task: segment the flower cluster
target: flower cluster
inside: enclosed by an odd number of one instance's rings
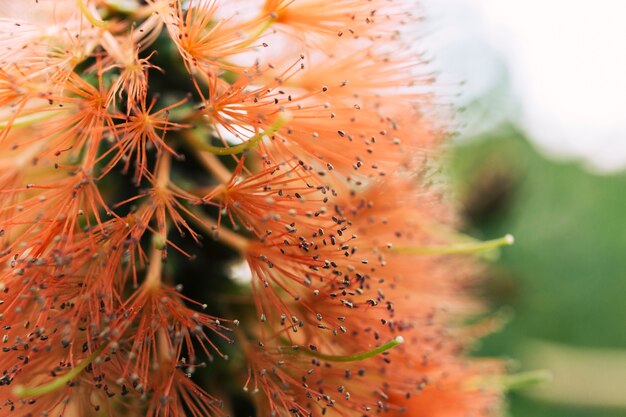
[[[240,403],[249,403],[259,416],[401,416],[455,417],[496,415],[500,407],[499,361],[468,359],[466,351],[485,325],[466,325],[466,318],[481,312],[481,306],[467,294],[477,270],[470,253],[510,243],[508,238],[486,243],[475,242],[454,232],[454,217],[447,206],[438,179],[436,156],[444,130],[439,121],[442,109],[431,92],[432,75],[424,73],[423,56],[413,46],[420,16],[414,0],[26,0],[2,3],[0,22],[0,319],[2,346],[0,357],[0,416],[220,416],[242,414]],[[224,275],[221,246],[229,248],[249,267],[248,279],[233,281]],[[191,282],[196,290],[187,291],[182,284]]]

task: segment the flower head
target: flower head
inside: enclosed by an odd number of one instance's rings
[[[244,0],[40,0],[27,7],[14,3],[0,22],[0,320],[3,348],[0,354],[0,415],[39,415],[222,416],[236,411],[243,387],[259,415],[360,417],[383,413],[440,416],[491,415],[498,410],[500,363],[471,360],[465,354],[474,333],[459,323],[482,307],[463,290],[474,279],[471,252],[510,243],[507,239],[478,244],[453,232],[454,218],[432,176],[445,123],[421,55],[411,50],[405,29],[420,21],[412,0]],[[239,285],[223,274],[221,245],[229,247],[250,269],[250,281]]]

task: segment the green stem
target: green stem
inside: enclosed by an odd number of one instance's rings
[[[503,246],[508,246],[514,244],[514,237],[510,233],[501,238],[482,242],[468,243],[444,246],[404,247],[394,248],[395,252],[403,254],[438,254],[442,255],[447,254],[470,254],[493,250],[497,249]]]
[[[275,20],[271,18],[267,20],[261,25],[261,26],[247,41],[240,45],[239,46],[240,49],[243,49],[251,45],[275,22]]]
[[[294,354],[303,353],[320,359],[332,362],[352,362],[364,360],[380,354],[404,342],[404,338],[402,336],[398,336],[393,340],[369,351],[350,355],[331,355],[323,354],[313,350],[308,349],[306,350],[302,350],[295,348],[287,348],[281,349],[281,353]]]
[[[66,386],[68,382],[80,375],[80,373],[99,356],[107,345],[103,344],[88,357],[79,364],[64,375],[56,378],[52,381],[46,384],[35,387],[16,386],[13,390],[14,395],[21,398],[30,397],[38,397],[53,392]]]
[[[78,7],[83,15],[92,25],[96,27],[103,28],[107,26],[107,22],[100,20],[98,20],[94,17],[89,9],[84,2],[84,0],[76,0],[76,3]]]
[[[187,134],[185,137],[188,141],[195,149],[222,156],[227,155],[235,155],[253,147],[266,136],[271,136],[283,127],[288,120],[289,119],[281,114],[271,126],[264,131],[254,136],[241,144],[229,147],[217,147],[204,142],[196,136],[192,134]]]
[[[106,6],[119,13],[130,14],[135,13],[139,8],[138,3],[131,0],[106,0]]]
[[[252,35],[244,42],[237,47],[237,49],[242,50],[249,47],[260,38],[267,29],[271,27],[271,25],[277,20],[270,18],[263,23],[256,32]],[[225,59],[223,59],[222,62],[228,65],[233,66],[237,66]],[[226,74],[230,75],[231,77],[236,74],[227,70]],[[230,83],[234,82],[234,79],[229,81],[228,77],[226,80]]]
[[[41,112],[32,114],[16,118],[11,121],[8,120],[0,121],[0,129],[5,128],[9,126],[12,128],[27,126],[34,123],[52,118],[60,111],[43,111]]]
[[[552,375],[549,371],[543,370],[536,370],[510,375],[502,376],[499,382],[505,391],[509,391],[532,388],[550,381],[553,379]]]

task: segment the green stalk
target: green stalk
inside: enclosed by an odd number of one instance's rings
[[[257,31],[257,32],[252,35],[247,41],[240,45],[239,46],[240,49],[243,49],[251,45],[270,27],[275,21],[274,19],[270,18],[263,23]]]
[[[101,20],[97,20],[91,13],[91,12],[86,5],[85,6],[84,0],[76,0],[76,4],[84,17],[93,25],[96,27],[103,28],[107,26],[107,22]]]
[[[509,375],[489,376],[476,376],[469,379],[464,387],[471,390],[492,389],[508,392],[537,387],[553,380],[553,376],[548,370],[535,370],[533,371],[523,372]]]
[[[67,383],[79,376],[84,369],[95,360],[98,355],[100,355],[106,346],[106,344],[103,344],[87,358],[67,373],[46,384],[35,387],[16,386],[13,390],[14,395],[21,398],[30,397],[38,397],[53,392],[66,386]]]
[[[51,118],[61,111],[41,111],[43,112],[36,113],[16,118],[12,121],[6,120],[0,122],[0,130],[9,126],[12,128],[27,126],[37,122],[46,120]]]
[[[238,154],[253,147],[266,136],[271,136],[283,127],[288,120],[289,119],[281,114],[271,126],[264,131],[254,136],[241,144],[229,147],[219,147],[208,144],[192,134],[185,135],[185,138],[190,144],[195,149],[208,152],[219,156],[232,155]]]
[[[536,371],[531,371],[502,376],[499,382],[504,390],[511,391],[535,387],[551,381],[553,378],[552,374],[546,370],[534,370]]]
[[[281,353],[294,354],[303,353],[320,359],[332,362],[354,362],[364,360],[373,357],[393,348],[394,347],[403,343],[404,339],[402,336],[398,336],[393,340],[369,351],[359,353],[350,355],[331,355],[323,354],[313,350],[302,350],[294,348],[289,348],[281,349]]]
[[[417,246],[411,247],[401,247],[392,249],[397,253],[406,254],[426,255],[431,254],[445,255],[446,254],[471,254],[498,249],[503,246],[508,246],[514,244],[514,237],[510,233],[501,238],[487,241],[479,241],[475,242],[444,246],[425,246],[421,247]]]
[[[139,7],[138,3],[131,0],[106,0],[106,6],[119,13],[130,14],[135,13]]]

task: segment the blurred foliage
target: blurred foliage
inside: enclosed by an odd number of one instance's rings
[[[452,152],[451,170],[457,194],[466,218],[467,233],[485,239],[512,233],[516,239],[515,246],[503,250],[500,259],[491,266],[487,281],[481,290],[494,309],[506,306],[514,309],[514,318],[502,331],[485,338],[478,354],[521,359],[524,350],[532,340],[541,340],[584,348],[623,348],[626,357],[626,255],[626,223],[624,217],[626,206],[626,173],[602,176],[592,174],[576,163],[551,161],[540,155],[515,127],[503,126],[476,139],[462,142]],[[626,409],[586,408],[554,404],[533,399],[523,392],[510,395],[512,417],[609,417],[626,415]],[[626,375],[623,376],[624,394],[626,400]],[[590,383],[581,379],[580,384]]]

